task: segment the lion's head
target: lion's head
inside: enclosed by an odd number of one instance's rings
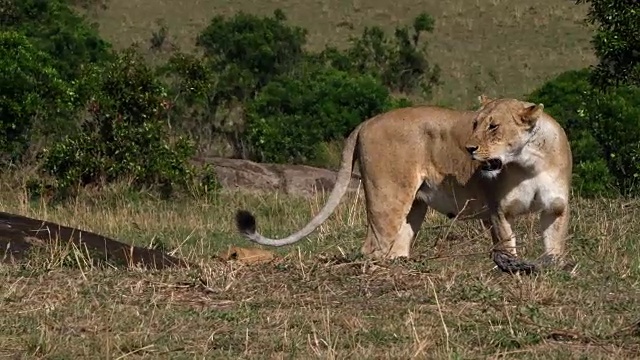
[[[482,163],[481,171],[488,176],[497,176],[505,165],[516,160],[524,147],[531,138],[537,121],[543,112],[544,104],[535,104],[512,99],[491,99],[481,94],[479,98],[481,106],[472,122],[472,133],[465,146],[467,150],[473,159]]]

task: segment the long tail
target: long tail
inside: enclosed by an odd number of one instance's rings
[[[236,214],[236,225],[239,232],[252,241],[262,245],[273,246],[283,246],[292,244],[302,239],[311,233],[326,220],[333,212],[346,192],[350,182],[355,158],[354,154],[357,141],[363,122],[355,128],[346,140],[344,149],[342,153],[341,167],[338,173],[336,182],[326,203],[319,213],[304,227],[295,233],[283,239],[276,239],[266,238],[256,231],[256,222],[255,218],[249,211],[243,210],[239,210]]]

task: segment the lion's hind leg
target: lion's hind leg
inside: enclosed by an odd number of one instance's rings
[[[361,250],[363,254],[376,258],[386,258],[409,257],[411,245],[417,234],[425,217],[428,207],[424,201],[416,198],[416,192],[407,191],[406,193],[389,192],[381,191],[381,187],[367,186],[365,183],[365,194],[367,206],[367,219],[368,223],[367,234]],[[391,183],[391,187],[398,186]]]

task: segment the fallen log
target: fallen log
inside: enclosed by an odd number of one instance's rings
[[[4,212],[0,212],[0,251],[3,262],[14,262],[25,259],[34,246],[38,247],[49,246],[64,246],[72,244],[82,251],[86,250],[91,256],[92,261],[99,262],[107,262],[115,266],[134,267],[139,267],[151,269],[163,269],[173,267],[187,267],[194,266],[183,260],[167,254],[159,250],[140,247],[127,244],[92,232],[66,226],[56,223]]]

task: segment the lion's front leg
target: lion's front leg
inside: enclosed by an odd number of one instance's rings
[[[511,219],[506,217],[503,213],[496,213],[491,215],[490,219],[483,221],[485,225],[490,227],[491,234],[493,242],[492,257],[494,262],[501,271],[509,273],[514,273],[519,272],[530,273],[536,270],[536,265],[518,258],[516,248],[516,240],[511,225]]]
[[[517,256],[515,234],[513,233],[510,221],[511,219],[506,217],[503,213],[497,213],[491,215],[490,219],[483,220],[483,225],[487,228],[489,228],[493,244],[493,251],[505,251],[513,256]]]
[[[546,265],[556,264],[560,265],[562,263],[565,250],[566,235],[568,230],[569,218],[569,209],[567,204],[563,204],[562,206],[558,205],[549,210],[542,211],[540,215],[540,228],[546,253],[543,256],[543,262]]]

